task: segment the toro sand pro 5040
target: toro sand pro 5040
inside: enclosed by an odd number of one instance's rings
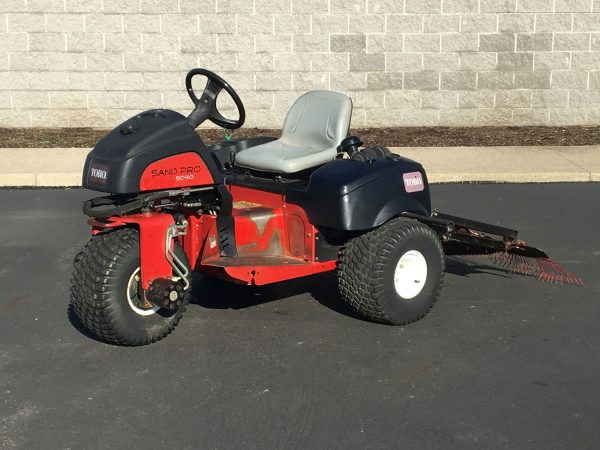
[[[445,255],[486,254],[509,271],[537,276],[543,281],[581,283],[541,251],[518,240],[516,231],[432,211],[427,176],[421,164],[391,153],[384,147],[361,148],[360,138],[348,135],[352,109],[351,99],[340,93],[313,90],[299,97],[288,112],[280,139],[265,137],[223,142],[208,148],[194,130],[207,119],[231,131],[242,126],[246,115],[240,97],[224,79],[205,69],[194,69],[186,75],[186,88],[195,106],[188,118],[172,110],[156,109],[137,114],[107,134],[88,155],[83,174],[83,187],[110,195],[85,201],[83,209],[92,228],[92,238],[75,259],[71,291],[73,311],[92,334],[107,342],[124,345],[141,345],[155,342],[171,332],[182,316],[191,297],[191,270],[231,282],[249,285],[261,285],[336,270],[341,300],[366,319],[397,326],[419,320],[429,312],[438,297],[444,278]],[[238,120],[229,120],[218,112],[216,99],[223,90],[230,95],[238,110]],[[208,79],[200,97],[193,92],[192,79],[198,74]]]

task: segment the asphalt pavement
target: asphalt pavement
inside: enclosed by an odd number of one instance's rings
[[[529,277],[513,276],[481,265],[477,260],[450,259],[442,296],[427,318],[408,327],[394,327],[368,323],[355,318],[340,304],[333,275],[322,275],[260,288],[237,287],[199,278],[195,280],[196,298],[174,332],[164,340],[146,347],[126,348],[103,344],[86,336],[68,313],[69,283],[72,259],[89,236],[85,218],[81,213],[81,201],[93,194],[83,190],[0,190],[0,446],[32,449],[95,448],[217,448],[221,449],[330,448],[478,449],[483,448],[587,449],[600,448],[600,283],[598,272],[600,265],[600,183],[569,184],[469,184],[432,186],[433,205],[442,211],[519,229],[521,238],[541,248],[587,282],[584,288],[543,284]]]

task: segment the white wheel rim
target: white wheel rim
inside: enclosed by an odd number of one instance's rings
[[[153,314],[161,308],[155,306],[151,308],[147,309],[141,308],[133,302],[131,294],[132,288],[133,283],[138,283],[140,278],[139,275],[141,269],[138,267],[133,273],[130,278],[127,287],[127,297],[128,303],[131,309],[137,314],[143,316],[148,316]]]
[[[397,264],[394,274],[394,286],[396,291],[399,296],[405,299],[411,299],[417,296],[422,290],[425,284],[427,277],[427,263],[425,258],[422,253],[416,250],[410,250],[402,255]]]

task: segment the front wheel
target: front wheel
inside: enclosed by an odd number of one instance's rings
[[[398,325],[414,322],[425,316],[433,306],[442,287],[445,267],[445,258],[441,242],[437,235],[430,227],[411,219],[399,218],[391,221],[378,228],[352,239],[342,247],[338,264],[338,285],[342,299],[355,311],[368,320],[376,322]]]
[[[139,232],[131,228],[120,228],[94,236],[75,258],[73,275],[71,283],[71,303],[75,314],[91,334],[101,340],[112,344],[133,346],[149,344],[158,341],[167,335],[174,329],[184,312],[191,296],[191,288],[186,291],[181,305],[177,310],[172,311],[147,304],[144,297],[144,292],[140,285],[140,255]],[[189,269],[189,262],[182,248],[175,242],[174,252]]]

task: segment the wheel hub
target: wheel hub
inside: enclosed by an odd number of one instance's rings
[[[399,296],[405,299],[411,299],[417,296],[422,290],[425,284],[427,277],[427,263],[425,258],[422,253],[417,250],[409,250],[401,256],[397,264],[394,274],[394,286],[396,291]]]

